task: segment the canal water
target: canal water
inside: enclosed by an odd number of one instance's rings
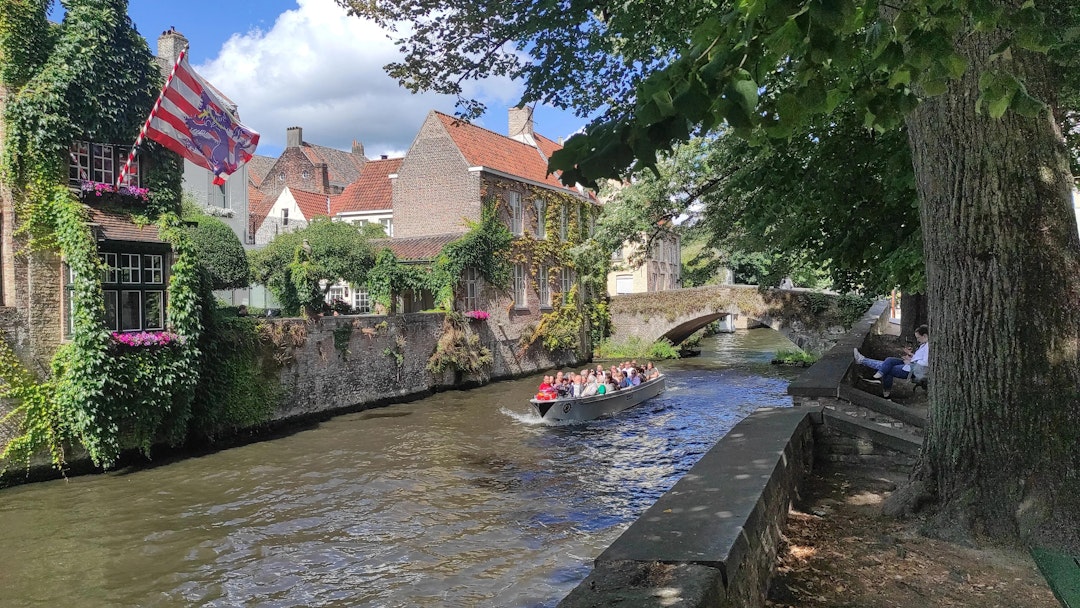
[[[700,357],[660,365],[669,377],[664,394],[614,418],[558,428],[539,424],[527,406],[540,377],[503,382],[468,391],[451,391],[418,401],[342,416],[280,437],[207,455],[129,470],[0,490],[0,606],[203,606],[552,607],[588,574],[593,559],[743,417],[758,407],[791,405],[784,390],[797,372],[768,364],[773,352],[792,345],[770,329],[707,337]]]

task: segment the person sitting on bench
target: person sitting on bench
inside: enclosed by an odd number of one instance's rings
[[[854,349],[854,357],[856,363],[875,370],[874,378],[881,380],[883,397],[889,399],[893,378],[910,379],[919,382],[928,375],[929,367],[929,331],[927,325],[922,325],[915,330],[915,337],[920,346],[913,352],[905,346],[903,358],[891,357],[881,360],[876,360],[863,356],[858,349]]]

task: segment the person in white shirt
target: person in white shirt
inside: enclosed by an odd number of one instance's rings
[[[891,357],[881,360],[876,360],[863,356],[858,349],[854,349],[854,357],[856,363],[875,370],[874,378],[881,380],[883,397],[889,398],[892,385],[894,378],[921,380],[926,377],[929,371],[929,329],[925,324],[915,329],[915,337],[920,346],[913,352],[907,347],[903,358]]]

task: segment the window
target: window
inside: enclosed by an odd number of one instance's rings
[[[354,301],[353,306],[358,314],[370,314],[372,309],[370,295],[366,289],[358,288],[353,291]]]
[[[562,303],[565,304],[569,297],[570,292],[573,286],[573,274],[571,269],[564,267],[561,271],[560,275]]]
[[[466,311],[471,311],[478,310],[479,274],[477,270],[472,267],[467,267],[464,272],[464,286],[465,290],[464,297],[464,307]]]
[[[616,275],[616,294],[618,295],[622,294],[633,293],[633,276],[629,274]]]
[[[283,171],[278,174],[277,178],[279,182],[284,182],[286,179],[286,173]]]
[[[281,212],[282,218],[282,226],[287,226],[289,219],[289,209],[283,208]]]
[[[567,240],[568,228],[568,214],[566,205],[562,204],[560,207],[560,241],[564,242]]]
[[[521,199],[521,194],[517,192],[508,192],[508,198],[511,215],[511,230],[514,236],[519,236],[523,234],[524,214]]]
[[[515,308],[527,308],[526,291],[526,272],[525,265],[520,263],[514,265],[514,304]]]
[[[611,254],[611,259],[615,261],[621,261],[623,258],[623,248],[619,247]]]
[[[537,224],[536,237],[541,240],[546,239],[546,228],[545,223],[546,217],[546,202],[539,199],[534,202],[534,205],[537,216]]]
[[[336,300],[346,301],[348,289],[344,286],[340,285],[335,285],[330,287],[328,292],[326,301],[331,304]]]
[[[166,322],[166,255],[159,253],[103,252],[99,254],[104,269],[101,276],[104,304],[104,323],[107,330],[117,332],[164,330]],[[65,274],[67,300],[65,326],[66,335],[70,337],[72,330],[72,317],[73,313],[72,290],[75,277],[69,267]]]
[[[387,237],[393,237],[393,229],[392,218],[384,218],[379,221],[383,227]]]
[[[302,171],[301,176],[303,180],[307,180],[310,179],[311,175],[310,171],[306,169]]]
[[[128,158],[128,149],[110,144],[101,144],[83,141],[74,141],[69,150],[69,186],[79,187],[82,181],[90,181],[102,183],[115,184],[120,170]],[[140,186],[139,171],[139,157],[136,158],[125,176],[125,185]]]
[[[539,269],[538,280],[539,301],[542,308],[549,308],[552,306],[551,293],[549,279],[549,271],[547,266],[541,265]]]

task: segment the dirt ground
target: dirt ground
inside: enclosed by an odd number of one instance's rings
[[[963,546],[923,536],[919,531],[923,523],[917,520],[900,521],[883,517],[879,510],[884,499],[906,477],[904,473],[874,472],[835,468],[818,469],[809,481],[802,502],[791,510],[766,605],[775,608],[875,608],[898,607],[1061,608],[1028,554],[1018,550]],[[866,354],[880,358],[897,352],[902,344],[895,336],[877,336],[868,341]],[[926,392],[913,392],[903,383],[897,383],[892,400],[914,407],[926,407]],[[856,387],[879,394],[880,386],[861,383]]]

